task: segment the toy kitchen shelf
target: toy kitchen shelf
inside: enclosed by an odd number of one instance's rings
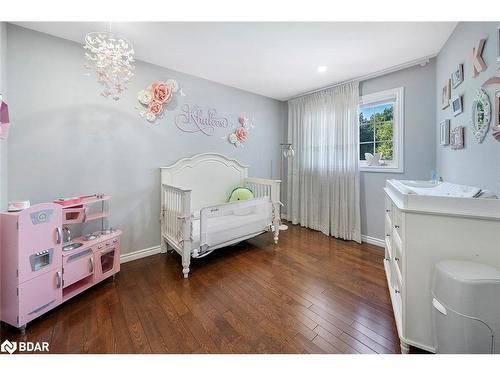
[[[87,196],[57,199],[53,202],[63,206],[63,224],[79,224],[101,219],[102,220],[107,217],[109,213],[104,209],[104,202],[110,199],[111,196],[103,194],[96,194]],[[101,211],[99,212],[88,213],[88,206],[96,203],[101,203]],[[104,229],[104,221],[101,224],[102,229]]]

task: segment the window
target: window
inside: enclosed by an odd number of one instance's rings
[[[363,96],[360,101],[359,116],[359,134],[360,168],[361,171],[381,172],[391,172],[402,173],[404,168],[403,153],[403,121],[404,117],[403,108],[403,87]],[[381,161],[376,165],[369,165],[365,157],[365,153],[375,154],[379,152],[382,156]]]

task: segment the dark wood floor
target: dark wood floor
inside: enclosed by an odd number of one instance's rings
[[[161,254],[124,264],[115,281],[108,281],[91,289],[28,325],[26,335],[21,337],[17,331],[3,324],[0,332],[2,341],[6,339],[50,342],[51,353],[399,353],[399,344],[383,268],[383,250],[378,247],[333,239],[311,230],[291,225],[288,231],[281,234],[279,245],[273,245],[271,234],[266,234],[235,246],[221,250],[203,259],[194,261],[189,279],[181,279],[180,258],[174,254]]]

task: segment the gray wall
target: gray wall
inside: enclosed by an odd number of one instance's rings
[[[6,76],[7,60],[6,62],[7,54],[7,45],[6,22],[0,22],[0,91],[3,95],[3,100],[8,102]],[[0,210],[6,209],[7,193],[7,140],[0,139]]]
[[[404,90],[404,173],[391,173],[361,172],[360,186],[361,218],[361,229],[363,235],[380,239],[384,239],[384,195],[383,188],[387,179],[430,179],[431,170],[435,169],[435,104],[436,99],[435,88],[435,59],[431,59],[430,63],[423,67],[416,66],[365,81],[360,84],[360,95],[364,95],[403,86]]]
[[[9,24],[7,28],[8,54],[8,80],[12,126],[9,142],[8,175],[8,199],[30,199],[33,203],[53,200],[58,197],[104,192],[112,195],[110,224],[124,230],[123,253],[158,246],[160,230],[158,221],[160,213],[159,167],[171,164],[180,158],[203,152],[213,151],[231,156],[250,166],[249,175],[256,177],[279,178],[279,144],[283,139],[286,107],[284,103],[177,72],[141,62],[137,63],[136,73],[125,96],[117,102],[99,96],[100,89],[94,77],[84,76],[82,48],[79,44],[32,31]],[[230,130],[220,130],[211,138],[200,133],[186,134],[176,128],[173,119],[183,103],[197,104],[205,109],[213,107],[236,123],[238,116],[245,115],[256,120],[250,139],[244,147],[237,149],[222,139]],[[138,116],[136,93],[156,79],[176,78],[187,95],[173,102],[167,115],[158,126],[152,126]]]
[[[465,148],[461,150],[453,150],[448,146],[441,146],[436,141],[436,164],[438,173],[446,180],[457,183],[473,185],[500,193],[500,144],[491,135],[490,130],[482,144],[478,144],[474,138],[470,128],[471,112],[472,103],[474,99],[475,89],[480,87],[482,83],[492,76],[500,74],[496,69],[500,66],[496,61],[497,54],[496,37],[497,28],[500,23],[474,22],[463,22],[458,25],[437,57],[436,72],[436,124],[445,119],[450,119],[452,128],[459,125],[466,127],[465,132]],[[464,82],[455,89],[452,89],[452,95],[463,95],[463,102],[464,112],[456,117],[452,116],[450,106],[442,111],[440,103],[440,95],[442,86],[460,62],[464,64]],[[472,49],[481,38],[487,38],[483,54],[487,69],[475,78],[472,77],[472,64],[471,59]],[[500,90],[500,86],[496,85],[486,88],[492,104],[495,91]],[[436,126],[435,140],[439,140],[439,130]]]

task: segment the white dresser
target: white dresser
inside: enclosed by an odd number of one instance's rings
[[[446,259],[470,260],[500,268],[500,199],[463,198],[414,194],[410,189],[411,185],[419,186],[420,182],[409,181],[387,180],[385,190],[385,269],[398,332],[400,339],[402,353],[408,353],[410,345],[432,352],[435,352],[432,328],[432,304],[431,289],[434,266],[438,261]],[[423,188],[427,182],[421,182]]]

